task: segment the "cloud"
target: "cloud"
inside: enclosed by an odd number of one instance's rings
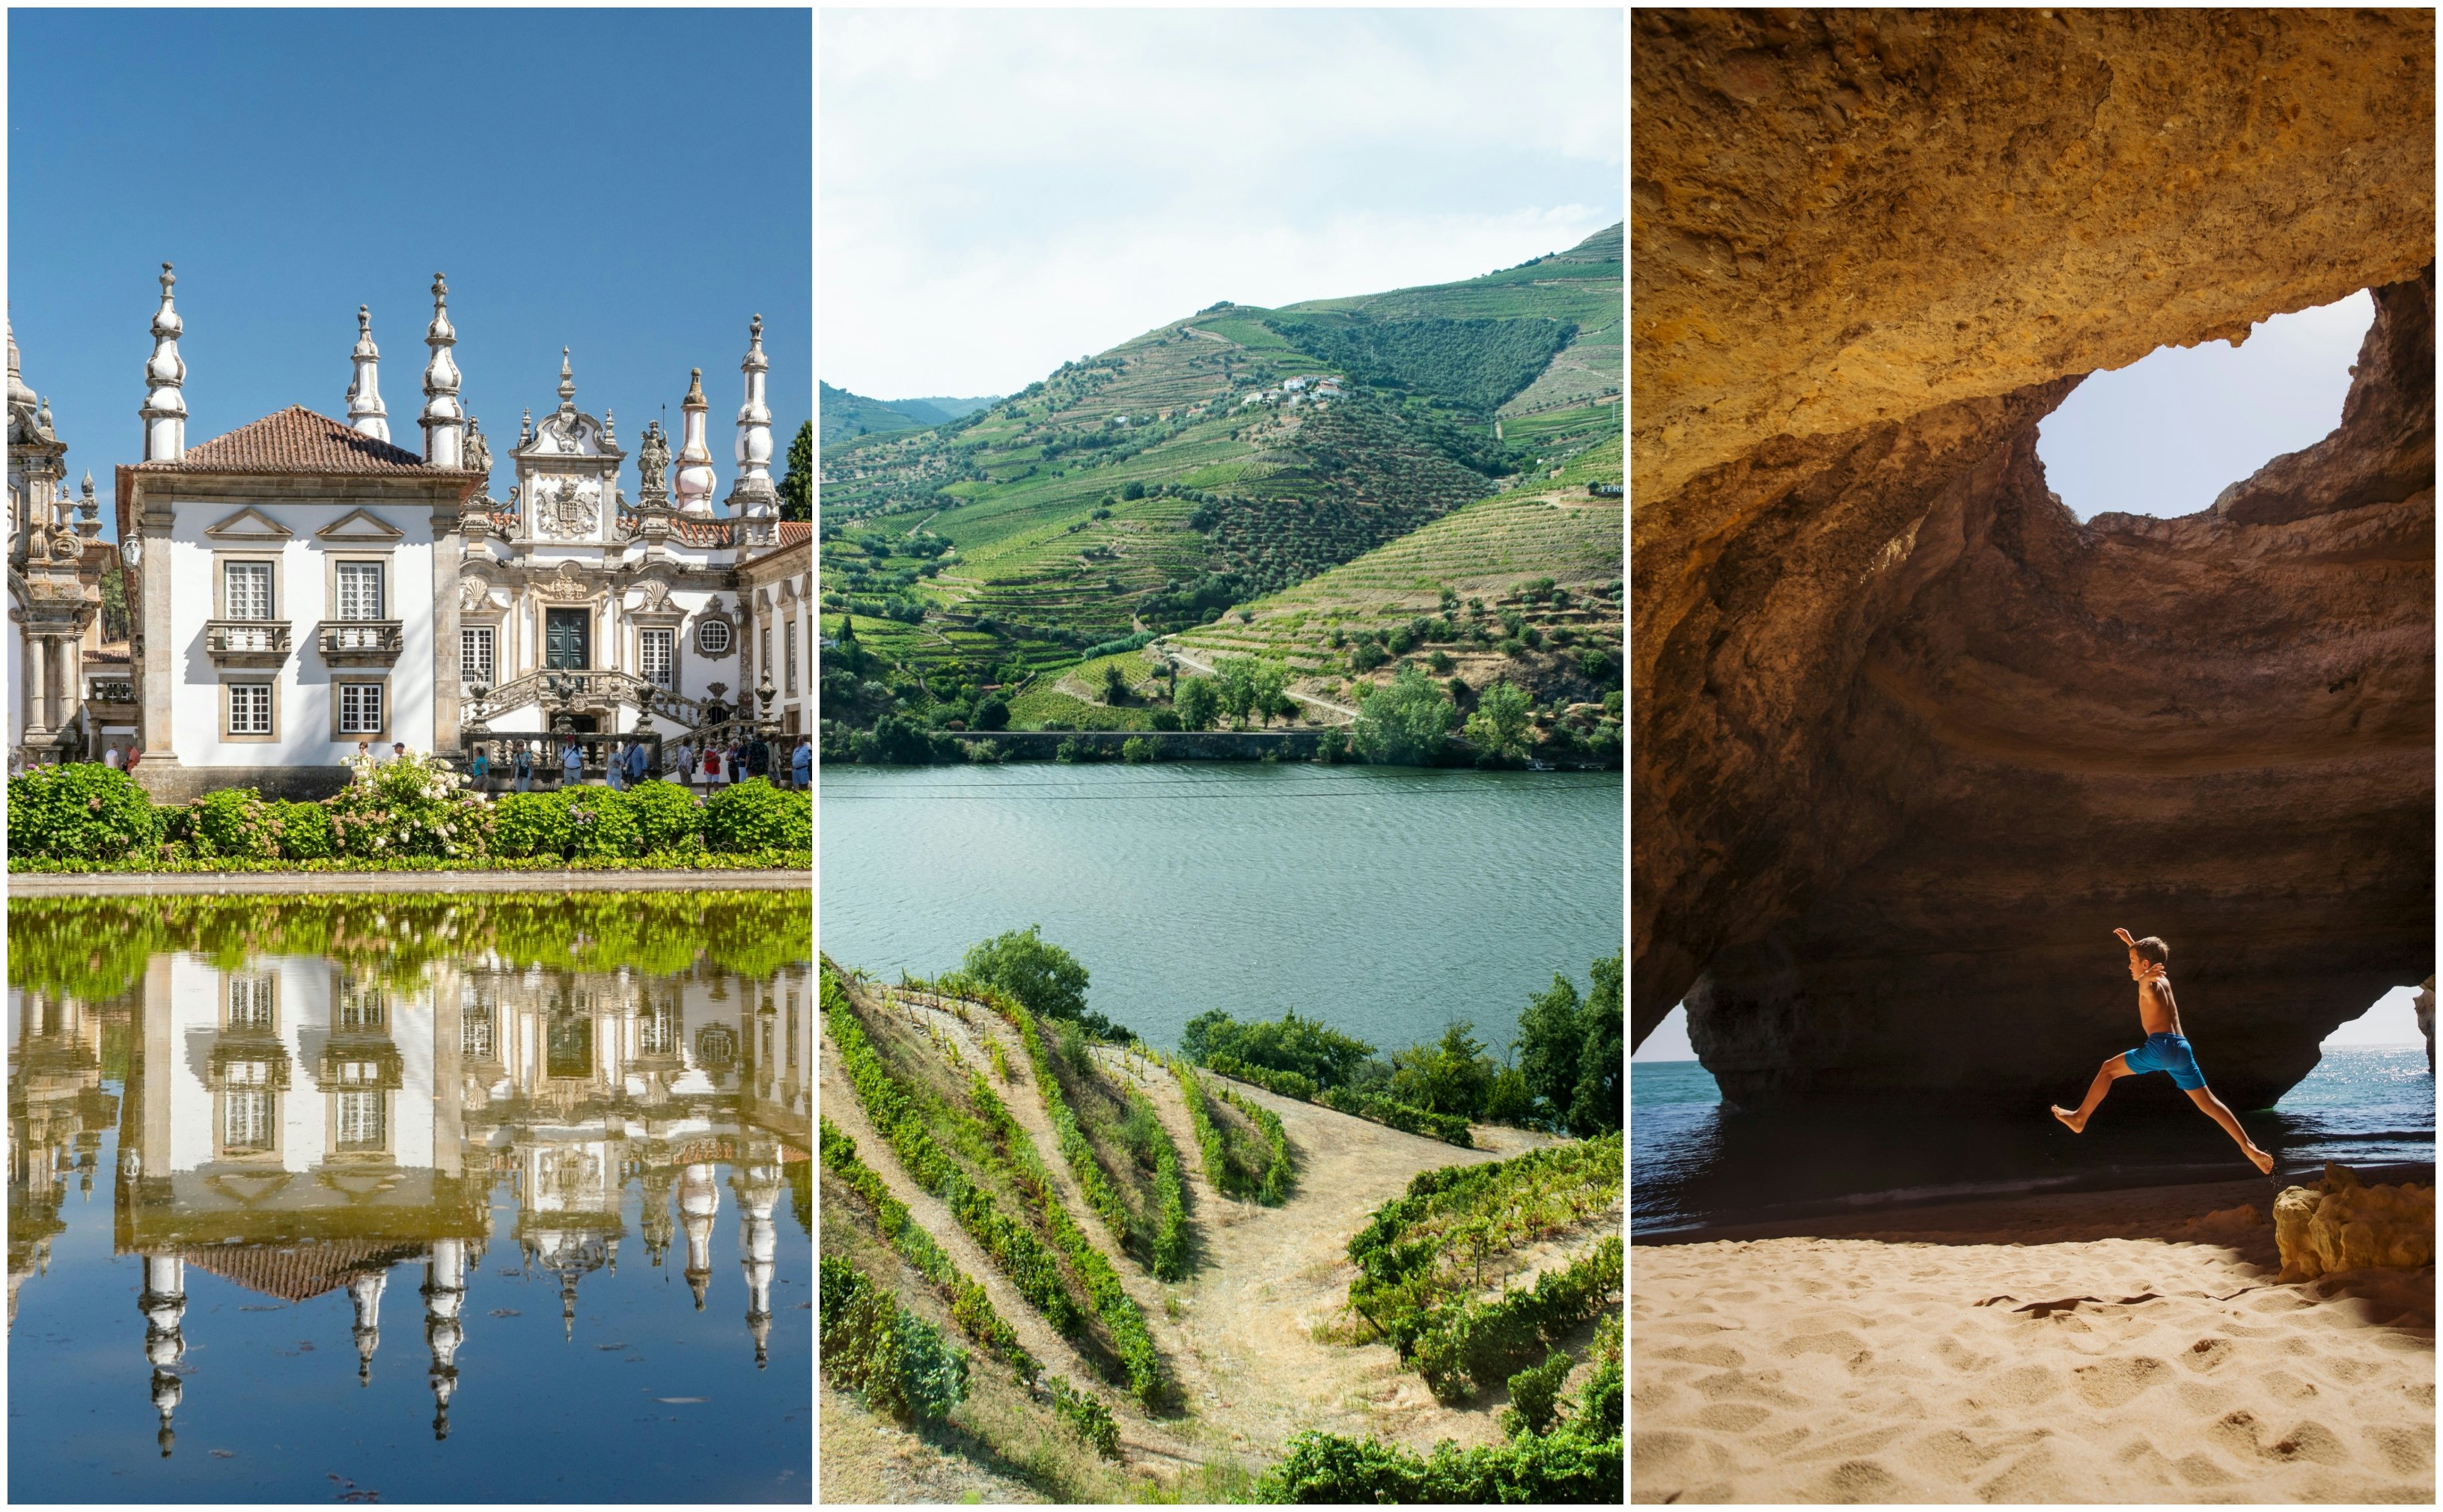
[[[1008,390],[1087,348],[1107,345],[1220,298],[1272,304],[1469,276],[1566,246],[1622,217],[1621,18],[1617,11],[1160,10],[823,11],[822,18],[822,233],[825,377],[879,395]]]

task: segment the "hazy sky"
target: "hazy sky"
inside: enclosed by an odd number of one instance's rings
[[[803,10],[18,9],[9,12],[8,295],[28,383],[50,400],[73,481],[91,467],[109,526],[114,466],[141,459],[139,418],[160,263],[176,264],[191,447],[294,403],[344,421],[358,305],[370,304],[392,441],[417,452],[432,274],[448,272],[464,405],[481,420],[495,457],[494,498],[505,498],[521,409],[554,407],[561,346],[572,347],[578,404],[596,415],[613,408],[625,448],[666,405],[675,432],[691,368],[703,367],[720,493],[727,489],[749,316],[764,315],[777,470],[790,436],[812,413],[812,18]]]
[[[2240,348],[2218,341],[2190,348],[2160,348],[2130,366],[2088,378],[2040,427],[2038,450],[2050,488],[2081,520],[2109,510],[2168,518],[2207,509],[2220,492],[2275,456],[2312,446],[2338,426],[2355,359],[2373,318],[2372,299],[2363,290],[2333,304],[2262,321]]]
[[[825,380],[877,398],[1010,393],[1057,366],[1224,299],[1265,305],[1464,278],[1565,248],[1623,218],[1623,15],[1618,9],[825,10],[820,15],[822,374]]]
[[[2343,1023],[2323,1042],[2323,1046],[2424,1044],[2424,1037],[2416,1025],[2413,1003],[2416,987],[2400,986],[2382,997],[2360,1018]],[[1687,1033],[1685,1009],[1677,1006],[1632,1055],[1634,1062],[1696,1060]]]

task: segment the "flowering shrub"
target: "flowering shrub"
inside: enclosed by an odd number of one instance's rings
[[[298,802],[266,803],[266,822],[276,840],[279,855],[285,859],[301,861],[328,859],[333,856],[335,839],[330,811],[320,803]]]
[[[808,850],[812,845],[811,794],[780,790],[761,778],[724,787],[709,800],[703,813],[703,832],[707,845],[718,852],[744,852],[770,849]]]
[[[188,831],[197,856],[254,859],[274,858],[279,853],[278,838],[269,821],[269,809],[254,788],[231,788],[211,793],[189,807]]]
[[[36,766],[7,784],[10,854],[41,857],[119,857],[140,847],[148,851],[162,840],[163,822],[148,795],[123,772],[96,763]]]
[[[562,789],[552,796],[564,804],[569,820],[567,854],[573,858],[615,857],[635,854],[640,849],[637,825],[627,794],[605,787],[581,786]]]
[[[348,762],[356,780],[328,802],[336,853],[359,859],[412,856],[455,858],[480,857],[490,852],[494,818],[481,797],[459,790],[464,781],[434,757],[410,755],[371,767],[359,757]]]

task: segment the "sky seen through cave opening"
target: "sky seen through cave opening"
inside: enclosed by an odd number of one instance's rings
[[[2362,290],[2333,304],[2268,319],[2238,348],[2222,341],[2158,349],[2126,367],[2092,375],[2040,424],[2037,451],[2049,488],[2081,521],[2110,511],[2169,519],[2207,509],[2225,489],[2251,475],[2272,458],[2315,445],[2338,427],[2357,355],[2374,318],[2373,297]]]

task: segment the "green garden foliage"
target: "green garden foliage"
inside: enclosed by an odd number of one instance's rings
[[[1184,730],[1198,731],[1208,728],[1222,710],[1221,681],[1213,677],[1189,676],[1180,679],[1174,697],[1174,711]]]
[[[275,859],[280,848],[269,822],[269,811],[254,788],[235,788],[211,793],[192,805],[189,830],[198,856],[220,856],[247,859]]]
[[[647,854],[677,848],[701,835],[702,820],[693,796],[678,784],[651,779],[629,787],[623,795],[639,849]],[[786,849],[784,844],[756,845],[747,849]]]
[[[1407,1047],[1391,1056],[1390,1096],[1392,1099],[1431,1113],[1466,1118],[1479,1116],[1484,1108],[1499,1068],[1485,1055],[1483,1045],[1473,1038],[1471,1023],[1448,1024],[1440,1041]]]
[[[1439,758],[1457,717],[1457,709],[1422,668],[1411,665],[1403,667],[1388,683],[1373,690],[1364,700],[1351,735],[1356,749],[1368,762],[1387,765],[1429,765]]]
[[[1478,747],[1480,765],[1515,765],[1527,759],[1533,697],[1527,691],[1506,680],[1497,680],[1480,693],[1477,710],[1468,717],[1462,733]]]
[[[1240,1151],[1243,1138],[1235,1139],[1212,1115],[1203,1079],[1185,1059],[1169,1058],[1167,1062],[1181,1089],[1199,1143],[1206,1176],[1216,1190],[1226,1196],[1251,1198],[1272,1207],[1286,1200],[1295,1173],[1286,1136],[1277,1116],[1221,1087],[1214,1090],[1253,1123],[1265,1140],[1260,1152]]]
[[[163,820],[146,793],[123,772],[95,763],[36,766],[7,784],[9,855],[63,859],[119,856],[153,850],[163,839]]]
[[[1122,759],[1129,764],[1150,764],[1157,759],[1157,747],[1144,736],[1131,736],[1122,743]]]
[[[324,804],[331,815],[335,852],[350,858],[379,859],[393,857],[479,857],[490,852],[495,817],[480,796],[463,790],[464,779],[432,756],[410,755],[377,764],[352,760],[356,779]]]
[[[943,990],[981,997],[971,986],[980,984],[1005,991],[1036,1015],[1072,1022],[1097,1038],[1124,1042],[1130,1037],[1123,1027],[1086,1006],[1089,970],[1065,950],[1040,938],[1040,925],[1031,925],[1025,930],[1008,931],[968,949],[960,972],[943,982]]]
[[[704,810],[703,830],[707,845],[715,851],[812,850],[812,794],[777,788],[761,777],[721,788],[708,800]]]
[[[1590,967],[1590,988],[1583,1000],[1569,980],[1555,973],[1552,986],[1532,1000],[1520,1017],[1517,1042],[1519,1065],[1541,1119],[1583,1138],[1624,1127],[1624,1106],[1619,1066],[1623,1042],[1623,954],[1617,953]]]
[[[877,1411],[901,1421],[942,1421],[965,1396],[968,1362],[965,1353],[948,1344],[934,1326],[900,1308],[895,1300],[846,1263],[827,1256],[821,1260],[819,1279],[820,1356],[822,1366],[838,1385],[857,1391]]]
[[[1285,1131],[1277,1115],[1225,1086],[1215,1089],[1223,1099],[1253,1122],[1265,1136],[1268,1157],[1255,1195],[1265,1206],[1277,1206],[1286,1200],[1295,1178],[1295,1168]]]

